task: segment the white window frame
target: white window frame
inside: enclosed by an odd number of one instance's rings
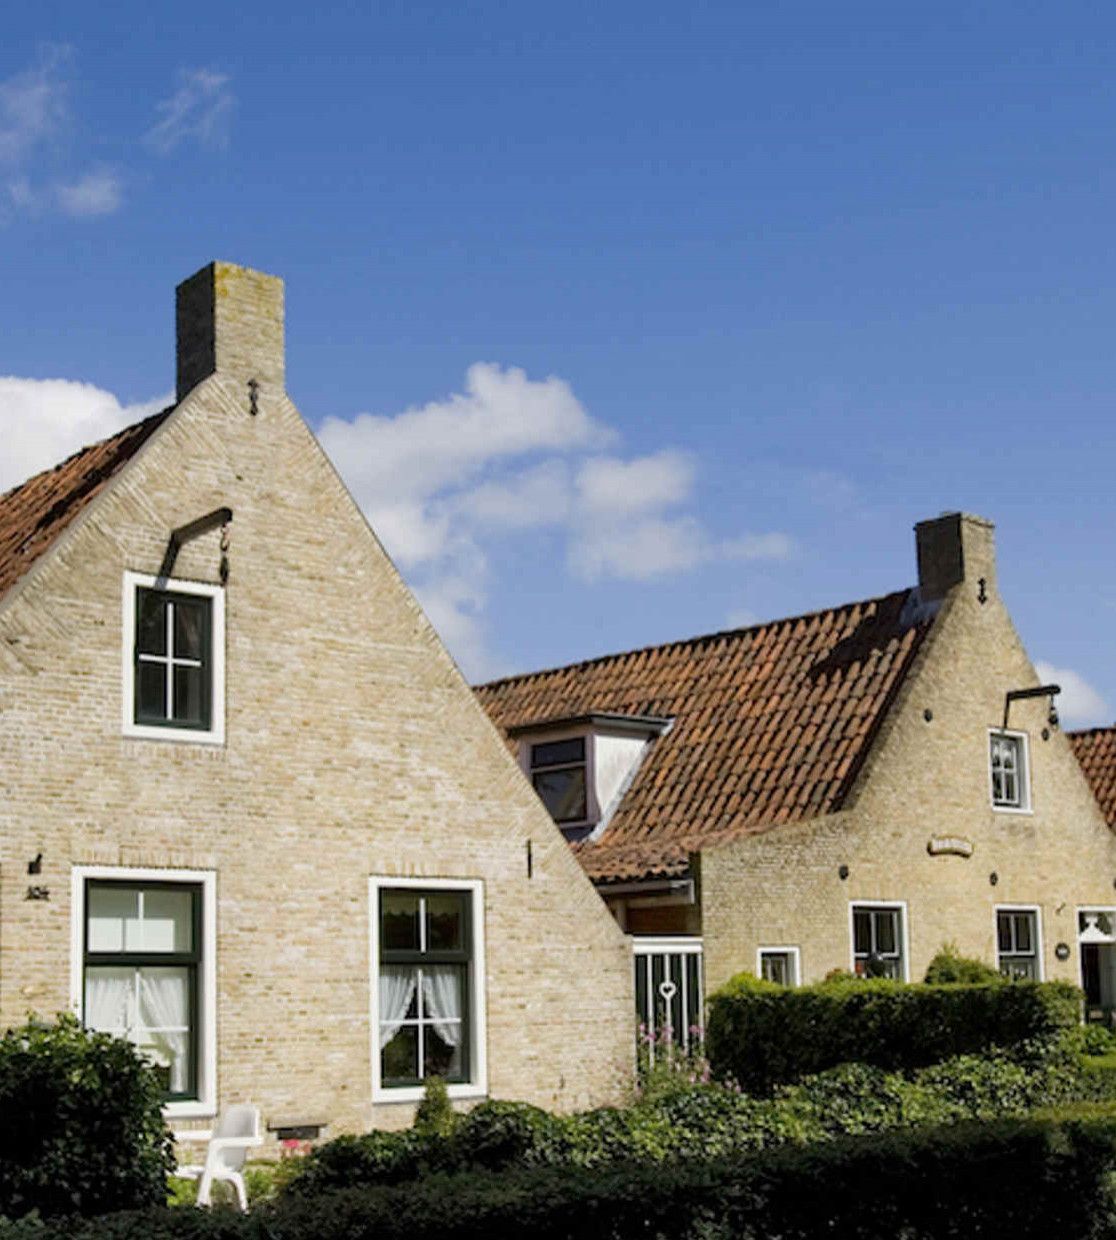
[[[849,901],[848,910],[849,954],[850,969],[855,975],[856,969],[855,928],[854,914],[857,909],[872,910],[898,910],[900,917],[900,932],[902,936],[902,975],[900,981],[910,982],[910,969],[911,947],[907,902],[902,900],[875,900],[857,899]]]
[[[225,589],[217,584],[140,574],[129,570],[124,572],[122,621],[122,728],[124,736],[131,738],[219,745],[225,742],[225,637]],[[210,612],[212,627],[210,642],[212,684],[210,688],[211,715],[209,728],[205,730],[140,724],[135,721],[135,687],[136,593],[139,587],[203,597],[211,600]]]
[[[801,985],[801,955],[799,946],[791,946],[765,945],[757,948],[756,961],[756,977],[763,978],[762,965],[764,956],[770,954],[788,955],[791,960],[791,973],[792,979],[788,985],[792,987],[797,987]]]
[[[998,813],[1032,814],[1031,782],[1031,768],[1029,746],[1029,736],[1026,732],[1000,728],[989,728],[986,758],[988,774],[989,803],[994,811]],[[1014,805],[997,803],[994,798],[992,759],[992,740],[996,737],[1006,738],[1019,741],[1019,756],[1021,767],[1017,774],[1020,792],[1020,804]]]
[[[87,880],[106,880],[141,883],[150,882],[200,885],[202,889],[202,953],[199,971],[197,1071],[198,1099],[168,1101],[163,1112],[169,1118],[191,1118],[214,1117],[217,1112],[217,935],[216,872],[211,870],[149,868],[74,865],[71,870],[71,930],[70,1005],[74,1015],[81,1019],[84,993],[84,953],[86,906],[85,896]]]
[[[487,1050],[484,881],[479,879],[400,877],[377,875],[369,878],[370,972],[370,1036],[373,1104],[412,1103],[422,1100],[424,1086],[383,1086],[381,1078],[381,1058],[379,1035],[380,890],[400,888],[468,892],[471,902],[470,920],[473,937],[469,978],[469,996],[473,1025],[469,1038],[470,1058],[468,1081],[446,1085],[450,1099],[472,1099],[486,1097],[488,1092]]]
[[[996,968],[999,973],[1001,952],[999,947],[998,916],[1001,912],[1010,913],[1032,913],[1035,918],[1035,935],[1036,981],[1045,981],[1044,942],[1042,912],[1041,906],[1036,904],[996,904],[993,911],[993,940]]]

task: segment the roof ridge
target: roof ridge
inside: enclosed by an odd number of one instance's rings
[[[764,621],[751,625],[714,631],[689,637],[659,642],[595,656],[585,659],[496,678],[473,686],[475,692],[515,682],[520,682],[582,667],[588,667],[650,652],[676,647],[683,647],[778,627],[831,614],[882,603],[905,594],[909,595],[916,587],[909,586],[872,597],[815,609],[811,611]]]
[[[104,447],[117,439],[133,433],[157,419],[163,419],[177,406],[173,403],[163,409],[155,412],[108,435],[84,445],[54,464],[27,477],[22,481],[0,494],[0,504],[4,503],[21,490],[38,480],[64,468],[85,454]]]

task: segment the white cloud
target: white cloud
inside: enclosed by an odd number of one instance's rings
[[[648,581],[717,561],[783,558],[791,548],[784,534],[762,534],[722,540],[713,536],[692,511],[698,464],[689,455],[668,449],[629,459],[605,451],[617,443],[617,434],[590,414],[561,378],[531,379],[522,370],[479,362],[467,370],[463,391],[392,416],[362,414],[352,419],[326,418],[318,434],[390,553],[404,569],[435,624],[470,676],[488,676],[500,670],[486,644],[485,616],[490,548],[501,538],[526,529],[546,529],[565,542],[567,570],[581,580]]]
[[[179,71],[179,89],[157,105],[158,119],[145,136],[146,143],[160,154],[168,154],[185,141],[191,140],[206,148],[219,149],[227,146],[229,126],[235,102],[228,75],[206,68]]]
[[[1084,728],[1112,722],[1113,716],[1112,709],[1102,696],[1079,673],[1067,668],[1060,668],[1041,660],[1034,665],[1042,683],[1058,683],[1063,691],[1056,699],[1056,707],[1063,726],[1070,728]]]
[[[63,47],[47,47],[35,66],[0,82],[0,164],[17,165],[61,126],[67,115],[67,87],[58,72],[70,53]]]
[[[66,214],[76,217],[106,215],[116,211],[121,206],[123,198],[122,183],[116,174],[106,169],[102,169],[88,173],[72,182],[59,184],[56,189],[59,205]]]
[[[60,379],[42,380],[0,376],[0,433],[6,449],[0,456],[0,492],[6,491],[31,475],[54,465],[84,445],[98,440],[172,403],[174,397],[169,394],[152,401],[128,406],[122,405],[114,395],[90,384]]]

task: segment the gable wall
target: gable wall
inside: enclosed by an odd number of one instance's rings
[[[218,871],[219,1101],[257,1100],[267,1116],[329,1121],[332,1131],[408,1122],[408,1106],[370,1106],[369,875],[481,878],[485,884],[489,1093],[569,1109],[616,1098],[632,1057],[631,962],[622,936],[287,398],[263,394],[259,417],[251,418],[242,387],[212,377],[194,390],[113,486],[0,606],[0,1022],[68,1007],[70,964],[69,884],[71,864],[202,868]],[[156,572],[170,530],[226,503],[233,509],[227,601],[227,742],[223,747],[125,739],[121,735],[121,600],[123,571]],[[182,549],[174,576],[216,582],[220,537],[216,530]],[[23,899],[29,881],[49,887],[49,902]],[[27,860],[43,852],[42,876],[28,879]],[[527,841],[533,850],[533,878],[527,876]]]
[[[844,812],[706,851],[701,858],[701,887],[708,986],[713,988],[741,969],[755,971],[757,946],[800,944],[804,981],[818,980],[834,968],[850,968],[849,903],[855,901],[907,901],[911,978],[920,981],[932,956],[949,940],[964,953],[995,962],[994,907],[998,904],[1036,904],[1041,906],[1045,975],[1079,982],[1076,907],[1088,904],[1116,906],[1116,837],[1106,826],[1064,735],[1056,730],[1044,742],[1047,700],[1012,705],[1009,728],[1030,735],[1032,814],[994,812],[990,806],[987,729],[1002,725],[1005,691],[1039,683],[998,595],[980,605],[974,584],[963,583],[951,592],[914,669],[883,727]],[[972,857],[928,855],[930,836],[960,836],[973,844]],[[1053,951],[1060,941],[1070,945],[1070,960],[1059,963]],[[848,879],[838,877],[841,865],[849,866]]]

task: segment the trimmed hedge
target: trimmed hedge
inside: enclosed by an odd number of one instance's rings
[[[706,1049],[716,1077],[733,1079],[749,1092],[766,1095],[777,1084],[791,1082],[847,1062],[861,1062],[896,1071],[922,1067],[960,1055],[1053,1042],[1078,1023],[1081,993],[1068,983],[999,982],[981,985],[909,985],[883,980],[838,981],[791,989],[764,983],[745,973],[731,980],[710,998]]]
[[[45,1216],[77,1212],[92,1214],[160,1203],[165,1199],[167,1174],[174,1166],[172,1144],[162,1119],[163,1085],[151,1064],[128,1041],[87,1031],[73,1018],[65,1015],[52,1025],[34,1021],[7,1031],[0,1040],[0,1215],[16,1217],[35,1211]]]
[[[1000,1122],[846,1140],[832,1144],[772,1151],[747,1159],[653,1167],[631,1165],[601,1170],[545,1167],[514,1172],[437,1176],[406,1187],[346,1190],[315,1197],[285,1199],[243,1216],[228,1211],[156,1210],[37,1227],[29,1224],[0,1225],[0,1240],[376,1240],[578,1240],[586,1236],[609,1240],[810,1240],[826,1234],[885,1240],[905,1235],[920,1240],[1046,1240],[1053,1235],[1073,1240],[1108,1234],[1114,1204],[1111,1168],[1116,1159],[1116,1125],[1052,1120]]]

